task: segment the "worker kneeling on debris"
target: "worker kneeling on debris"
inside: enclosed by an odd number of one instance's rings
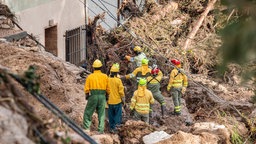
[[[117,63],[115,64],[113,64],[110,70],[110,73],[108,81],[109,82],[110,90],[110,94],[108,100],[108,107],[109,105],[108,112],[109,119],[110,131],[112,133],[116,133],[116,125],[120,125],[122,120],[122,103],[125,104],[124,93],[124,88],[123,84],[121,80],[118,76],[119,68],[119,64]]]
[[[131,113],[134,117],[135,120],[141,120],[147,123],[149,123],[149,119],[150,105],[154,103],[154,99],[151,91],[148,90],[146,86],[147,86],[147,80],[144,78],[140,78],[139,81],[138,89],[135,91],[131,100],[131,106],[130,104]]]
[[[97,59],[93,63],[94,72],[87,77],[86,80],[84,89],[86,97],[87,103],[84,113],[83,122],[84,128],[87,130],[91,129],[90,128],[93,113],[94,113],[95,109],[97,111],[99,123],[98,130],[99,133],[104,133],[105,115],[105,111],[106,99],[105,95],[108,94],[110,94],[110,91],[108,81],[108,76],[105,74],[101,72],[101,69],[102,65],[101,61]]]

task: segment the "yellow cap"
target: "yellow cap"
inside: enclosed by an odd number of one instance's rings
[[[112,72],[119,72],[119,64],[117,63],[115,64],[113,64],[110,70]]]
[[[96,68],[98,68],[102,66],[102,62],[98,59],[96,59],[93,63],[93,67]]]
[[[136,45],[133,49],[133,50],[138,52],[142,52],[142,51],[141,47],[137,46]]]

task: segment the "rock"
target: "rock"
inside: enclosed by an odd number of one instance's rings
[[[200,123],[195,123],[192,129],[193,131],[192,133],[197,135],[201,135],[202,137],[202,142],[207,136],[207,141],[211,143],[215,143],[217,144],[219,140],[220,141],[228,144],[230,140],[230,133],[228,129],[223,125],[220,125],[213,122],[204,122]]]
[[[150,133],[150,134],[143,137],[143,142],[146,144],[153,144],[163,140],[167,139],[171,137],[170,135],[163,131],[156,131],[152,133]]]
[[[194,133],[195,132],[203,130],[207,130],[206,129],[210,131],[213,131],[219,129],[223,129],[226,127],[223,125],[219,125],[212,122],[202,122],[200,123],[195,123],[193,129],[194,129]]]
[[[7,24],[1,24],[1,26],[0,27],[4,29],[10,29],[12,27]]]
[[[174,26],[182,24],[182,20],[180,19],[176,19],[172,21],[171,20],[171,25]]]
[[[189,133],[181,132],[183,131],[178,131],[178,132],[172,135],[171,136],[170,138],[163,140],[157,143],[158,144],[178,144],[176,143],[183,144],[201,144],[201,140],[200,136],[196,135],[193,135]]]
[[[31,144],[35,143],[33,142],[28,138],[27,139],[28,125],[26,120],[24,117],[17,113],[15,113],[4,107],[0,106],[0,143],[5,144]]]
[[[112,144],[113,142],[113,140],[111,136],[109,135],[103,134],[99,134],[101,135],[93,135],[92,137],[97,143],[102,144]]]
[[[40,51],[39,47],[24,47],[25,50],[35,52],[39,52]]]

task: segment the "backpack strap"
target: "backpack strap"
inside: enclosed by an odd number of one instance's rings
[[[184,74],[179,70],[181,69],[178,69],[178,73],[173,77],[176,78],[181,72],[182,76]]]
[[[154,77],[149,81],[146,83],[149,84],[153,79],[157,80],[159,84],[161,82],[157,79],[156,78],[156,76],[152,76]]]

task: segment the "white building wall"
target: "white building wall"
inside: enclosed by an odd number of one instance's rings
[[[15,12],[15,14],[17,17],[19,25],[26,31],[36,37],[38,41],[44,45],[45,43],[45,28],[49,28],[49,21],[52,20],[55,22],[53,23],[57,25],[58,39],[57,37],[58,44],[57,42],[58,50],[58,57],[63,58],[61,59],[65,60],[65,37],[62,37],[65,35],[65,31],[71,29],[78,27],[85,24],[85,20],[84,5],[78,0],[48,0],[48,2],[43,3],[38,0],[38,5],[34,5],[33,7],[29,7],[27,8],[23,6],[23,8],[18,8],[14,6],[15,4],[15,0],[5,0],[7,5],[11,5],[12,3],[11,10]],[[30,0],[26,0],[27,3]],[[12,9],[12,7],[14,8],[16,9]]]

